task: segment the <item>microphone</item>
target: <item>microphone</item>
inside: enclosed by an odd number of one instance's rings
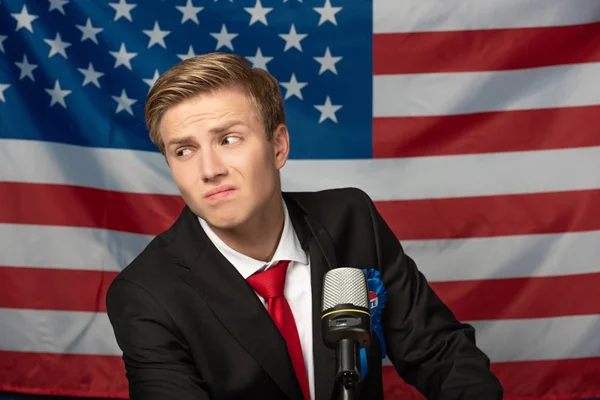
[[[356,268],[340,267],[328,271],[324,276],[321,320],[323,339],[326,346],[336,351],[336,379],[342,386],[342,399],[356,399],[355,387],[361,378],[359,355],[360,349],[369,345],[371,338],[371,316],[369,306],[368,286],[366,277],[363,270]]]

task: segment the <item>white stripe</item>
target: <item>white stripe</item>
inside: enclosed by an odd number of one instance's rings
[[[556,107],[583,106],[600,104],[600,63],[586,63],[507,71],[379,75],[373,76],[373,112],[375,117],[430,116],[438,116],[493,111],[541,109]]]
[[[113,331],[106,313],[14,309],[0,308],[0,332],[2,332],[0,343],[0,350],[9,351],[14,351],[76,354],[121,355]]]
[[[401,241],[405,251],[416,263],[420,271],[432,282],[529,277],[542,277],[591,273],[600,272],[600,263],[598,263],[598,243],[600,243],[600,231],[570,233],[512,236],[481,238],[437,240]]]
[[[33,225],[0,224],[0,241],[2,248],[0,255],[0,265],[11,267],[26,267],[92,270],[119,271],[135,258],[151,240],[150,236],[108,230],[74,227],[43,226]]]
[[[287,191],[308,191],[344,187],[359,187],[376,200],[392,200],[514,194],[600,188],[600,147],[570,149],[540,151],[392,159],[333,160],[289,160],[282,172],[282,188]],[[176,187],[165,177],[170,173],[160,154],[130,151],[95,149],[51,143],[11,140],[0,140],[0,149],[11,157],[0,157],[0,181],[8,181],[78,185],[125,192],[177,194]],[[71,173],[79,169],[86,170],[86,174]],[[142,164],[140,160],[146,160],[148,166]]]
[[[600,317],[596,315],[514,320],[478,321],[470,323],[475,327],[477,344],[494,362],[561,359],[600,356],[600,341],[595,340],[600,329]],[[29,310],[0,308],[0,330],[3,334],[0,343],[0,350],[77,354],[120,355],[121,351],[118,347],[109,321],[105,313]]]
[[[374,0],[373,7],[373,27],[374,33],[432,31],[447,31],[506,28],[572,25],[600,21],[600,2],[596,0],[480,0]]]

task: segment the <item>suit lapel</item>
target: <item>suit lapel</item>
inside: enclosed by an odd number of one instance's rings
[[[245,280],[220,252],[212,245],[193,214],[189,211],[187,226],[188,235],[177,235],[181,250],[177,253],[189,255],[183,261],[190,269],[181,276],[184,281],[195,289],[222,324],[240,344],[256,361],[290,399],[302,400],[302,393],[290,360],[287,356],[287,348],[284,340],[265,308]],[[188,251],[195,248],[199,250],[192,252]]]
[[[317,220],[309,216],[299,203],[284,194],[295,230],[303,247],[309,254],[311,270],[312,313],[313,331],[313,347],[315,390],[316,400],[332,399],[335,376],[335,351],[326,347],[322,339],[321,316],[323,280],[325,273],[337,265],[334,247],[330,237]]]

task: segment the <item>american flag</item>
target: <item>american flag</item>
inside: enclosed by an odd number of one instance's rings
[[[315,190],[353,185],[366,191],[436,291],[460,319],[477,327],[477,344],[491,357],[493,369],[505,387],[506,398],[560,399],[600,396],[600,296],[600,211],[600,1],[596,0],[104,0],[1,0],[0,11],[0,390],[28,393],[127,398],[127,384],[119,351],[105,312],[104,295],[111,280],[159,233],[172,223],[183,205],[163,158],[149,141],[142,117],[146,94],[161,73],[183,59],[213,51],[234,52],[272,73],[281,84],[291,135],[291,159],[283,170],[283,190]],[[406,389],[388,362],[384,368],[387,397],[393,398]]]

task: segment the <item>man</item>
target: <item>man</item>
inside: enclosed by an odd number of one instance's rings
[[[367,352],[368,371],[358,388],[360,399],[382,399],[382,346],[401,377],[431,399],[502,399],[502,387],[490,371],[488,358],[475,345],[473,328],[457,321],[449,309],[437,298],[364,192],[350,188],[328,190],[314,193],[281,193],[280,172],[289,155],[289,137],[278,83],[267,71],[250,68],[244,58],[229,54],[214,53],[185,60],[162,75],[149,93],[145,112],[149,136],[163,154],[186,205],[172,228],[157,236],[137,258],[113,281],[107,295],[107,309],[126,367],[131,399],[331,399],[340,389],[334,383],[335,352],[323,344],[320,322],[323,274],[339,265],[379,270],[387,295],[382,322],[385,344],[374,335]]]

